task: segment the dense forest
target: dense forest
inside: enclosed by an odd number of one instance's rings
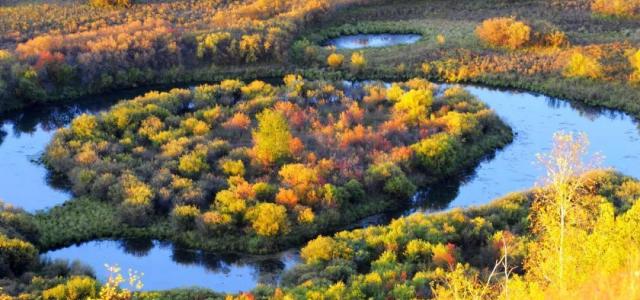
[[[640,243],[635,232],[640,222],[640,181],[615,170],[602,168],[592,156],[586,134],[559,131],[537,159],[545,174],[538,184],[477,206],[416,210],[420,201],[439,187],[471,180],[479,166],[529,132],[512,130],[509,116],[499,115],[462,84],[524,90],[566,99],[591,120],[602,107],[624,112],[637,121],[640,115],[640,0],[489,0],[485,1],[393,0],[11,0],[0,3],[0,121],[8,111],[17,115],[55,103],[72,103],[84,95],[102,101],[102,94],[141,86],[151,90],[96,113],[75,114],[47,140],[47,147],[29,159],[47,169],[47,183],[69,192],[67,202],[34,212],[21,209],[19,202],[0,202],[0,299],[89,299],[112,300],[155,299],[571,299],[639,299]],[[49,259],[45,253],[89,241],[144,239],[215,254],[258,255],[293,249],[301,259],[272,284],[260,284],[247,291],[228,293],[196,287],[155,291],[144,290],[144,273],[105,261],[110,276],[103,278],[81,262]],[[356,36],[365,35],[418,35],[416,42],[377,48]],[[354,36],[359,46],[353,49],[332,45],[336,38]],[[366,223],[370,217],[381,217],[377,224]],[[6,134],[1,128],[0,147]]]

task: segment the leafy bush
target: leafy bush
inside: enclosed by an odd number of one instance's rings
[[[46,300],[77,300],[88,299],[96,297],[98,293],[98,284],[96,280],[92,278],[86,277],[76,276],[72,277],[64,283],[55,286],[42,292],[42,297]]]
[[[629,17],[633,16],[637,14],[640,7],[640,1],[636,0],[594,0],[592,3],[591,8],[594,13],[606,16]]]
[[[327,64],[333,69],[337,69],[341,67],[344,61],[344,55],[335,53],[331,53],[327,58]]]
[[[0,272],[3,277],[15,275],[19,275],[26,271],[36,263],[38,259],[38,250],[30,243],[20,239],[14,238],[10,238],[0,233]]]
[[[601,78],[603,74],[602,68],[600,64],[597,59],[586,55],[579,52],[575,52],[570,58],[564,69],[563,74],[566,77],[577,77],[595,79]]]
[[[89,3],[91,6],[103,8],[113,7],[122,8],[130,7],[133,3],[129,0],[89,0]]]
[[[633,83],[640,83],[640,50],[633,52],[629,57],[629,62],[633,68],[633,72],[630,76],[630,81]]]
[[[366,60],[363,53],[361,52],[355,52],[351,54],[350,67],[352,72],[357,73],[361,71],[365,66],[366,64]]]
[[[501,17],[503,18],[494,18],[485,20],[477,27],[475,32],[479,39],[488,44],[495,47],[502,47],[510,49],[516,49],[525,45],[530,41],[531,29],[528,25],[513,18]]]

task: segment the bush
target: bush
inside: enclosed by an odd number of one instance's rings
[[[132,0],[89,0],[89,5],[94,6],[92,7],[107,8],[126,8],[132,6]]]
[[[629,56],[629,62],[633,68],[633,72],[630,77],[630,81],[633,83],[640,83],[640,49]]]
[[[266,109],[257,115],[258,123],[258,129],[253,131],[254,144],[253,151],[257,160],[264,165],[270,165],[278,163],[287,158],[291,155],[289,144],[292,137],[287,120],[283,114],[273,109]]]
[[[243,176],[245,172],[245,170],[244,163],[240,160],[222,160],[224,161],[220,161],[220,166],[222,170],[226,175],[231,176]]]
[[[277,187],[276,189],[273,185],[263,182],[259,182],[253,185],[253,192],[254,190],[256,200],[263,202],[269,202],[273,201],[277,192]]]
[[[344,190],[346,193],[347,200],[351,201],[352,202],[356,202],[360,201],[364,199],[365,193],[363,186],[359,181],[354,179],[350,179],[344,186]]]
[[[403,94],[399,99],[397,103],[395,103],[393,108],[395,112],[402,116],[407,123],[412,124],[416,124],[426,119],[430,111],[433,100],[432,93],[428,90],[421,89],[419,90],[411,90]]]
[[[173,210],[172,215],[175,225],[180,229],[184,229],[188,230],[194,228],[196,218],[200,215],[200,211],[197,207],[190,205],[177,205]]]
[[[350,66],[352,72],[356,73],[360,72],[364,68],[366,64],[366,60],[362,52],[354,52],[351,56],[351,62]]]
[[[56,286],[42,292],[43,299],[48,300],[74,300],[91,299],[96,297],[98,292],[98,284],[96,280],[92,278],[81,276],[74,276],[65,283]]]
[[[15,275],[19,275],[26,271],[37,262],[38,256],[38,250],[31,243],[15,238],[10,238],[0,233],[0,277],[6,277]]]
[[[415,193],[417,189],[415,185],[403,174],[389,178],[386,182],[383,189],[385,193],[389,194],[389,195],[398,200],[403,201],[410,199]]]
[[[417,164],[425,170],[437,175],[446,175],[451,173],[458,161],[458,151],[460,147],[460,142],[454,137],[441,132],[423,140],[412,146],[412,148],[415,152]]]
[[[337,69],[341,67],[344,61],[344,55],[335,53],[331,53],[327,58],[327,64],[333,69]]]
[[[629,17],[633,16],[637,14],[640,7],[640,1],[636,0],[594,0],[592,4],[591,8],[594,13],[606,16]]]
[[[526,45],[529,42],[531,33],[531,28],[523,22],[516,21],[515,18],[494,18],[483,21],[476,29],[476,34],[480,40],[494,47],[502,47],[510,49],[516,49]]]
[[[203,213],[197,220],[198,229],[207,234],[213,235],[217,235],[228,230],[233,220],[231,216],[227,214],[222,214],[218,212],[212,211]]]
[[[300,254],[301,258],[308,264],[329,260],[333,258],[336,254],[336,242],[332,238],[320,236],[310,241],[305,247],[301,249]]]
[[[602,77],[602,68],[598,60],[592,57],[583,54],[579,52],[575,52],[570,58],[563,72],[564,77],[577,78],[584,78],[597,79]]]
[[[286,233],[289,231],[287,219],[287,211],[285,207],[277,204],[269,203],[260,203],[247,212],[247,219],[251,220],[252,227],[257,234],[261,236],[265,236],[269,237],[274,236],[280,233]]]

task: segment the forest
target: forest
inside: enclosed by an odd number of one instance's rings
[[[0,3],[0,171],[0,274],[0,300],[275,299],[639,299],[640,242],[634,231],[640,224],[639,140],[640,136],[640,0],[232,0],[10,0]],[[16,197],[16,191],[32,188],[37,200]]]

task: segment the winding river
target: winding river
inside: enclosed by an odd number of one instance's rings
[[[589,108],[565,101],[525,92],[500,90],[467,85],[468,90],[490,106],[504,120],[512,127],[516,135],[514,142],[481,163],[477,169],[457,180],[442,184],[423,194],[415,208],[426,212],[482,204],[510,192],[530,188],[543,174],[543,170],[535,165],[535,154],[550,150],[552,134],[557,131],[582,131],[590,137],[592,150],[604,155],[603,166],[614,168],[628,175],[640,177],[640,133],[636,122],[626,114],[609,110]],[[125,270],[130,268],[144,273],[144,289],[148,290],[195,286],[206,287],[217,291],[230,293],[252,289],[258,283],[276,283],[281,274],[300,260],[297,251],[293,250],[271,256],[249,257],[220,257],[210,253],[180,249],[168,244],[155,241],[94,241],[49,252],[42,255],[54,259],[80,260],[94,269],[98,278],[103,280],[108,276],[104,264],[117,264]],[[144,90],[134,90],[101,97],[66,104],[36,108],[3,116],[0,123],[0,199],[20,206],[31,212],[48,208],[63,202],[72,196],[54,179],[48,178],[46,170],[36,161],[57,128],[67,126],[74,117],[82,113],[97,113],[107,109],[119,99],[126,99],[141,94]]]

